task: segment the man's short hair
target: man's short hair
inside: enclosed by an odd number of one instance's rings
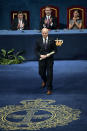
[[[18,11],[18,14],[23,14],[22,11]]]
[[[45,9],[48,8],[52,9],[51,8],[50,6],[46,6]]]

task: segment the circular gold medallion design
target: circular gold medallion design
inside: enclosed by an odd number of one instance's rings
[[[21,101],[19,105],[11,105],[3,107],[0,108],[0,128],[2,128],[6,130],[38,130],[42,128],[50,128],[54,127],[67,125],[74,120],[80,119],[79,118],[79,114],[80,116],[81,111],[77,109],[73,109],[65,105],[55,105],[55,100],[36,99],[34,100],[25,100]]]

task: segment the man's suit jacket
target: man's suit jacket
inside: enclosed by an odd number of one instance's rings
[[[35,49],[37,57],[39,58],[37,59],[40,59],[40,55],[44,55],[53,51],[57,52],[57,48],[54,40],[51,40],[53,39],[48,37],[47,49],[44,48],[43,38],[42,37],[36,41],[36,49]],[[53,56],[52,54],[49,58],[49,59],[53,61]]]
[[[15,18],[12,23],[11,29],[13,30],[17,30],[18,22],[18,18]],[[23,18],[24,28],[23,30],[28,30],[28,25],[26,20],[24,19]]]
[[[47,25],[46,26],[45,24],[46,28],[50,29],[54,29],[53,30],[58,28],[57,25],[58,27],[57,21],[57,17],[55,17],[51,16],[53,24],[52,27],[50,24],[48,28]],[[40,21],[40,31],[43,27],[44,29],[44,22],[46,18],[46,16],[44,17],[42,17]]]

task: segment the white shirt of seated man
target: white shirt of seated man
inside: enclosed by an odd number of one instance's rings
[[[50,22],[51,27],[53,24],[51,16],[52,15],[48,16],[46,15],[47,20],[51,21]]]
[[[48,16],[46,14],[46,18],[43,25],[44,29],[45,28],[47,23],[49,25],[52,26],[53,24],[51,16],[52,15]],[[49,22],[48,23],[48,21],[49,21]]]
[[[19,30],[23,30],[24,26],[23,21],[22,19],[19,19],[18,22],[20,26]]]
[[[23,30],[24,28],[23,18],[23,14],[20,10],[18,13],[18,27],[17,25],[18,30]]]
[[[48,35],[45,39],[43,36],[43,43],[48,44]]]

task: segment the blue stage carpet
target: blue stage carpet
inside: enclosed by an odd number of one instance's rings
[[[41,84],[41,80],[39,75],[38,74],[38,62],[33,62],[29,61],[31,62],[26,62],[21,64],[15,65],[0,65],[0,131],[5,130],[21,131],[25,130],[27,131],[31,130],[50,131],[54,131],[52,130],[59,131],[87,131],[87,61],[55,61],[54,64],[54,71],[53,90],[53,94],[51,95],[46,95],[46,89],[42,90],[40,86]],[[53,121],[49,121],[49,118],[53,119],[52,116],[53,116],[51,108],[55,111],[56,119],[54,124]],[[31,114],[29,114],[29,118],[25,118],[24,116],[27,109],[27,114],[31,112]],[[36,117],[40,117],[38,119],[35,118],[34,114],[32,114],[38,110]],[[54,102],[50,104],[55,106],[49,106],[49,105],[50,100],[52,102],[54,99],[55,103]],[[26,123],[29,122],[32,121],[30,126]],[[45,104],[46,99],[48,103],[47,104],[48,106],[44,105]],[[33,100],[34,102],[27,101],[25,100]],[[43,124],[44,121],[49,122],[47,123]],[[46,110],[41,108],[42,107],[46,108]],[[75,112],[73,114],[73,112],[75,108]],[[40,123],[41,122],[43,123],[41,126]],[[21,106],[23,104],[26,106]],[[75,119],[75,117],[76,113],[77,115]],[[22,101],[22,104],[19,103]],[[29,109],[28,111],[28,107],[29,105]],[[40,118],[42,116],[39,115],[44,115]],[[25,116],[28,117],[28,115]],[[37,123],[37,125],[34,124]],[[43,104],[41,105],[42,102]],[[49,112],[48,110],[49,107]],[[23,119],[21,118],[24,117]],[[16,124],[18,123],[19,125]]]

